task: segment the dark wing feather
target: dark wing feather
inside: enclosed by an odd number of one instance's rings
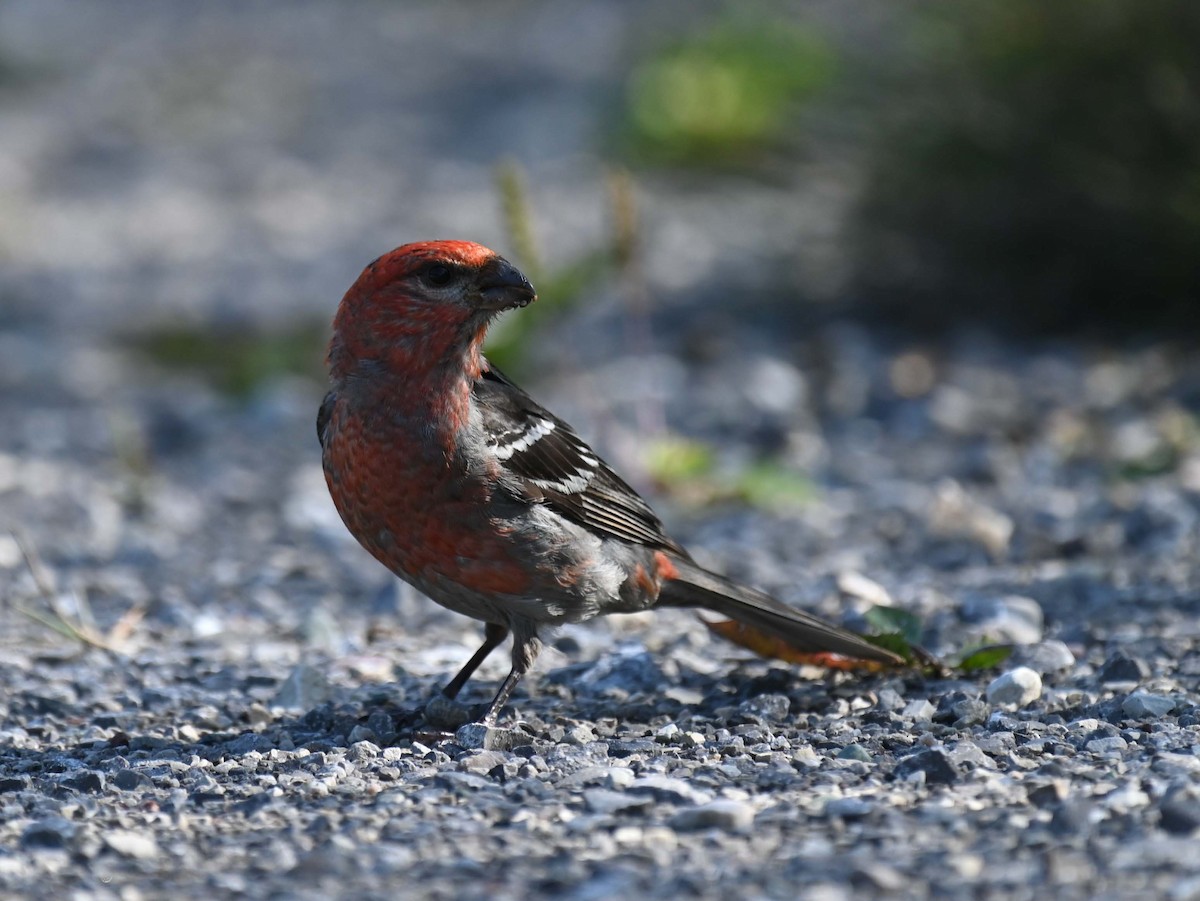
[[[662,523],[649,505],[586,444],[569,425],[545,409],[490,365],[474,385],[474,395],[489,437],[488,442],[509,472],[518,479],[528,500],[547,504],[565,517],[598,532],[633,543],[671,550],[686,557],[686,553],[666,535]]]
[[[336,400],[336,394],[331,391],[325,397],[319,409],[316,421],[316,429],[319,442],[324,446],[325,440],[325,431],[331,417],[334,404]]]

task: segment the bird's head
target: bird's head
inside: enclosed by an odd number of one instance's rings
[[[365,296],[377,307],[398,306],[402,308],[428,307],[439,308],[447,318],[469,318],[482,313],[488,316],[507,309],[527,305],[537,297],[532,285],[513,265],[490,249],[472,242],[443,240],[407,244],[381,256],[367,266],[350,291]]]
[[[378,361],[412,369],[419,364],[456,363],[464,353],[475,362],[488,324],[501,311],[530,304],[537,296],[531,284],[517,268],[490,249],[469,241],[442,240],[406,244],[379,257],[367,266],[343,298],[336,317],[329,361],[334,374],[359,361]]]

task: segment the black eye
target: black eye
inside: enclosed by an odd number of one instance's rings
[[[452,279],[453,273],[450,267],[442,264],[432,264],[426,268],[424,275],[426,280],[432,285],[437,286],[446,286]]]

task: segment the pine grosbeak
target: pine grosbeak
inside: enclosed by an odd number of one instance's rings
[[[512,666],[482,721],[491,724],[539,652],[541,627],[661,606],[706,608],[784,639],[797,648],[893,663],[897,658],[852,633],[702,568],[668,535],[656,514],[567,424],[543,408],[488,363],[480,350],[488,325],[500,312],[532,303],[537,295],[527,279],[505,259],[476,243],[437,241],[405,245],[371,262],[343,298],[335,318],[328,357],[332,388],[320,408],[317,424],[328,488],[345,524],[363,546],[394,573],[443,606],[486,623],[484,644],[443,690],[452,699],[492,650],[513,633]]]

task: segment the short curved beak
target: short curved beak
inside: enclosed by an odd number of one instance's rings
[[[526,277],[510,263],[501,257],[496,257],[483,266],[480,271],[477,283],[481,308],[493,311],[500,311],[525,306],[536,300],[536,292]]]

